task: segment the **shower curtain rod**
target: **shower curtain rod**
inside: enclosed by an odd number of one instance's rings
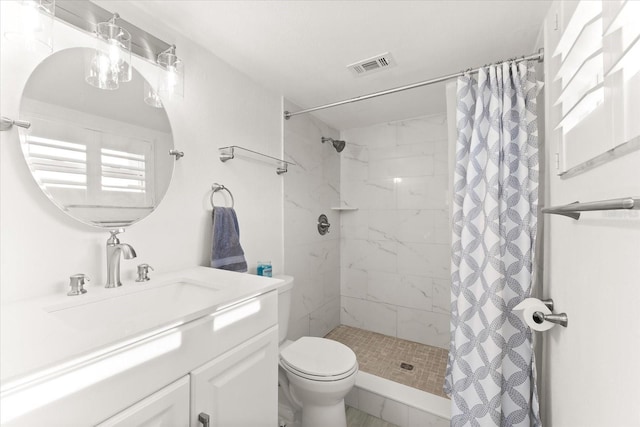
[[[460,72],[432,79],[403,86],[382,91],[356,97],[345,100],[318,106],[294,112],[284,111],[284,118],[287,120],[294,116],[320,110],[334,107],[350,103],[357,102],[385,95],[442,82],[450,79],[462,76],[467,73],[477,73],[482,67],[465,70]],[[540,62],[544,61],[544,51],[541,47],[537,53],[511,60],[517,62],[532,60],[536,60]],[[497,63],[498,64],[509,61],[502,61]]]

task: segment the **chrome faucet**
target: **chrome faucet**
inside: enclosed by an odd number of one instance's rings
[[[107,288],[112,288],[122,286],[120,279],[120,254],[126,259],[134,259],[137,255],[133,247],[125,243],[121,243],[117,237],[117,234],[126,231],[123,229],[117,229],[113,230],[110,230],[111,235],[106,244],[107,266],[107,282],[105,286]]]

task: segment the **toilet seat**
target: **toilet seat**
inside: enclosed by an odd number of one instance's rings
[[[280,355],[280,363],[283,368],[295,375],[314,381],[337,381],[353,375],[358,369],[355,353],[348,347],[336,341],[315,337],[303,337],[281,350]]]
[[[352,369],[342,374],[330,376],[323,376],[311,375],[300,371],[293,367],[289,365],[281,359],[280,363],[281,367],[291,374],[313,381],[338,381],[348,377],[354,374],[359,369],[357,364],[352,367]]]

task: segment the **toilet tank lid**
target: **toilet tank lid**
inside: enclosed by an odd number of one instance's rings
[[[292,289],[294,280],[294,276],[282,275],[275,275],[277,276],[273,276],[273,278],[283,280],[282,284],[277,285],[278,292],[281,293],[288,290]]]

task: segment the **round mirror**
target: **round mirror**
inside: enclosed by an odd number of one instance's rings
[[[32,73],[25,86],[20,107],[20,118],[31,122],[31,129],[21,132],[22,151],[33,176],[45,194],[62,210],[79,221],[96,227],[115,228],[131,225],[150,214],[158,205],[168,189],[174,166],[174,158],[168,154],[173,147],[172,133],[168,117],[160,102],[145,103],[145,90],[150,87],[140,73],[134,70],[132,80],[110,90],[98,89],[85,81],[85,68],[95,54],[95,50],[84,48],[73,48],[60,51],[46,58]]]

